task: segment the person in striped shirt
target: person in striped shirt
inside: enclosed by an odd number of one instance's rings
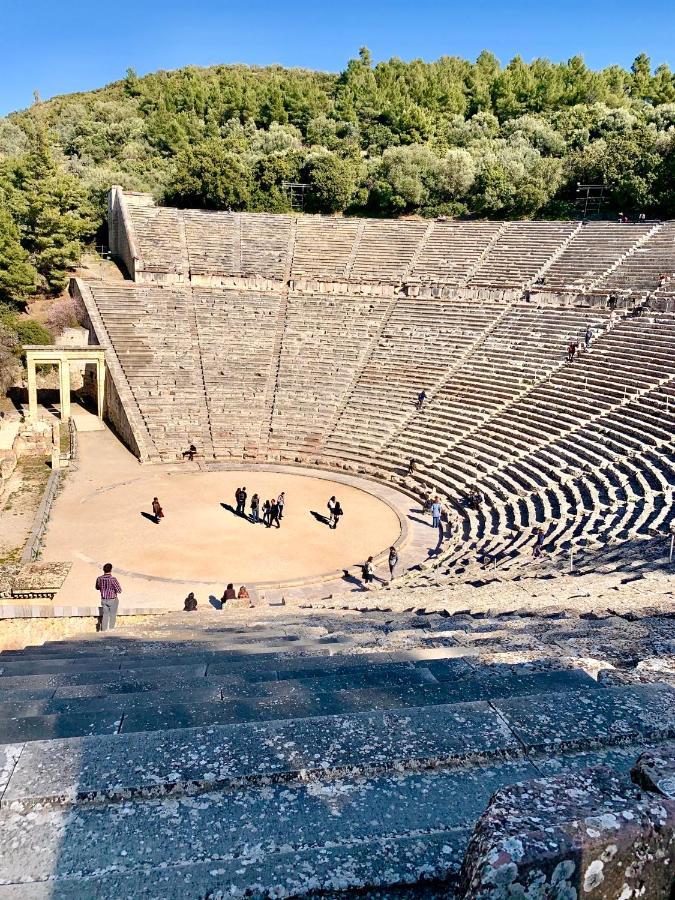
[[[119,603],[118,596],[122,591],[121,587],[117,579],[112,574],[112,563],[106,563],[103,567],[103,574],[97,577],[95,585],[95,589],[100,592],[101,598],[101,606],[100,631],[107,631],[115,628],[117,612]]]

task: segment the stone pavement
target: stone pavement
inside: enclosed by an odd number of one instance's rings
[[[376,556],[377,585],[389,579],[386,558],[390,544],[399,546],[399,574],[433,551],[437,540],[428,516],[422,518],[417,502],[394,488],[348,474],[279,465],[255,466],[237,465],[204,468],[190,463],[142,467],[108,430],[80,434],[78,469],[68,473],[64,488],[54,506],[45,539],[43,560],[71,560],[72,568],[54,605],[72,609],[73,614],[91,614],[97,607],[93,584],[103,562],[112,561],[123,586],[121,612],[182,608],[183,597],[192,589],[201,603],[216,605],[227,583],[246,584],[255,602],[301,601],[344,591],[366,592],[358,565],[370,555]],[[258,527],[232,514],[233,494],[240,481],[264,498],[286,490],[287,503],[281,530]],[[337,530],[330,530],[310,512],[322,515],[332,493],[339,497],[346,512]],[[167,514],[158,527],[146,517],[153,496],[158,496]]]

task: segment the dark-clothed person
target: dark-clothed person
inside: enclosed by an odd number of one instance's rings
[[[152,503],[152,509],[153,515],[155,519],[156,524],[159,524],[161,518],[165,517],[164,516],[163,510],[159,502],[157,497],[154,497]]]
[[[233,584],[229,583],[227,586],[221,599],[221,604],[223,608],[227,601],[236,599],[236,593]]]

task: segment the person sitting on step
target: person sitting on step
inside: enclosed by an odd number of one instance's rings
[[[229,583],[227,586],[221,599],[221,608],[225,607],[227,601],[236,599],[236,593],[233,584]]]

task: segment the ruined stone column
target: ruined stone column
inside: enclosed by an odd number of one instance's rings
[[[65,359],[59,360],[60,389],[61,421],[67,421],[70,417],[71,413],[70,402],[70,369],[69,362]]]
[[[37,385],[36,378],[36,365],[34,360],[29,356],[27,356],[28,393],[29,409],[29,419],[32,423],[38,421]]]
[[[99,419],[103,420],[104,412],[105,386],[105,379],[106,373],[105,360],[99,357],[96,361],[97,395],[97,411]]]

